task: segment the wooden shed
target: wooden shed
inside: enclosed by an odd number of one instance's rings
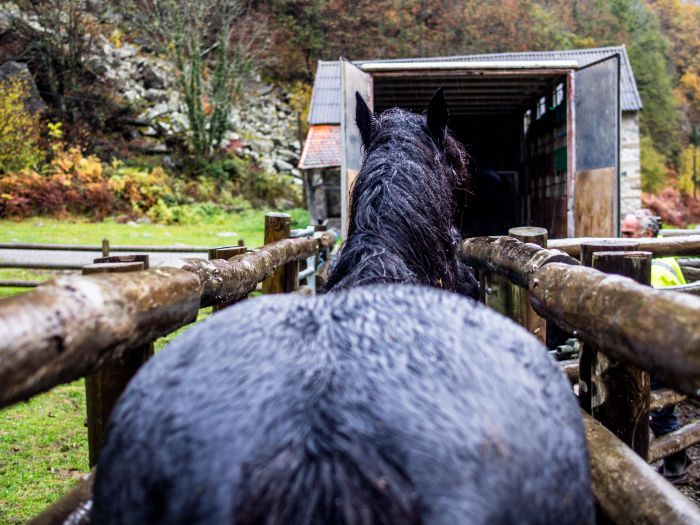
[[[442,86],[451,111],[450,126],[475,160],[495,171],[513,193],[513,225],[529,224],[546,227],[553,237],[617,235],[620,214],[640,206],[638,113],[642,106],[625,48],[621,46],[578,50],[352,62],[345,60],[319,62],[313,91],[309,121],[311,127],[299,165],[307,175],[312,216],[317,220],[340,218],[344,222],[348,189],[361,163],[362,155],[354,121],[354,91],[362,93],[376,112],[396,106],[422,113],[435,89]]]

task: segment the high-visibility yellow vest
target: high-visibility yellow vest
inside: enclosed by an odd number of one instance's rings
[[[682,271],[675,257],[666,257],[662,258],[656,258],[652,260],[651,277],[651,285],[655,288],[659,288],[669,286],[682,285],[686,284]]]

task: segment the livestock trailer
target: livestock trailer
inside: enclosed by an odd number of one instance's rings
[[[619,234],[621,142],[621,74],[629,87],[630,78],[637,109],[642,107],[623,47],[594,50],[605,51],[593,56],[590,52],[583,60],[576,59],[582,51],[354,62],[342,58],[337,64],[338,79],[326,79],[325,87],[338,83],[334,90],[324,88],[317,78],[312,100],[312,112],[339,108],[339,130],[332,145],[340,157],[340,214],[344,233],[347,226],[348,194],[363,159],[358,132],[354,123],[356,90],[363,95],[375,113],[395,106],[422,113],[436,88],[442,87],[450,110],[450,128],[466,147],[474,163],[497,173],[513,196],[510,219],[513,226],[528,224],[547,228],[551,237],[612,236]],[[312,133],[305,147],[302,163],[310,157]]]

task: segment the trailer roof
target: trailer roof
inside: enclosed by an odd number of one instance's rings
[[[447,57],[377,60],[355,62],[360,66],[377,74],[402,69],[420,69],[422,75],[426,70],[471,69],[479,69],[485,72],[480,78],[481,85],[474,84],[471,97],[476,91],[484,101],[488,90],[498,87],[498,91],[494,91],[494,96],[502,100],[505,92],[518,90],[518,87],[529,81],[535,90],[541,87],[542,78],[534,75],[529,80],[523,77],[513,78],[510,86],[500,78],[497,86],[489,84],[488,71],[501,69],[526,70],[538,66],[544,69],[581,67],[618,54],[621,56],[621,79],[620,99],[622,111],[636,111],[641,109],[642,105],[625,46],[555,51],[467,55]],[[309,116],[309,124],[340,124],[340,69],[338,61],[319,61],[313,91]],[[413,76],[406,87],[417,97],[406,102],[406,106],[410,107],[426,96],[416,83],[420,80]],[[436,78],[424,81],[423,92],[434,88]],[[395,80],[391,88],[401,89],[400,82]],[[509,97],[510,102],[515,104],[516,98]],[[450,79],[441,78],[439,82],[444,83]],[[426,63],[425,67],[416,66],[421,63]],[[462,90],[464,95],[470,94]],[[382,109],[381,104],[376,109]]]

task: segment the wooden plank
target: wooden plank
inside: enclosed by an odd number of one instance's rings
[[[539,314],[571,331],[577,331],[580,338],[594,343],[615,358],[661,376],[667,385],[695,397],[700,386],[700,299],[687,294],[671,293],[641,285],[628,278],[603,274],[591,269],[551,262],[541,268],[531,276],[530,294],[531,302]],[[615,315],[601,315],[601,312],[615,312]]]
[[[697,321],[700,314],[700,299],[689,294],[671,293],[635,283],[632,279],[606,274],[577,265],[576,261],[553,250],[543,250],[507,237],[498,238],[482,237],[464,240],[460,248],[460,255],[467,264],[506,275],[514,282],[524,286],[529,285],[530,299],[537,312],[549,321],[554,321],[568,331],[577,331],[581,337],[604,347],[612,356],[650,372],[658,373],[671,386],[695,398],[700,384],[700,325]],[[615,316],[601,316],[601,311],[616,311]],[[568,259],[569,265],[558,262]]]
[[[687,255],[686,256],[700,255],[700,234],[695,236],[663,238],[637,238],[633,240],[638,243],[637,250],[647,251],[651,252],[654,257],[677,256]],[[577,238],[565,239],[548,239],[547,249],[556,249],[564,252],[576,258],[580,257],[582,243],[587,241],[592,242],[609,241],[618,241],[621,239],[614,237],[602,238],[582,237]]]
[[[99,453],[107,435],[107,427],[110,415],[119,397],[138,370],[154,353],[153,343],[149,341],[123,350],[119,357],[111,360],[95,372],[86,376],[85,381],[89,460],[89,466],[94,467],[97,463]],[[100,273],[123,273],[132,271],[141,271],[149,267],[149,255],[130,255],[98,258],[94,260],[95,264],[87,265],[83,268],[83,274],[88,275]]]
[[[661,388],[663,389],[652,390],[650,394],[650,410],[657,410],[671,405],[675,405],[685,400],[686,396],[683,394],[667,388]]]
[[[45,281],[36,281],[14,280],[0,280],[0,287],[9,287],[28,288],[32,288],[40,286]]]
[[[520,325],[524,327],[544,343],[546,343],[547,331],[546,321],[536,313],[530,304],[527,289],[521,287],[514,284],[510,284],[510,290],[511,300],[509,316]],[[541,247],[546,247],[548,235],[546,229],[535,227],[518,227],[509,229],[508,235],[522,242],[534,244]]]
[[[103,245],[97,245],[52,244],[42,243],[0,243],[0,249],[23,250],[56,251],[88,251],[103,252]],[[174,253],[206,253],[209,247],[177,246],[167,246],[125,245],[109,246],[109,252],[151,252]]]
[[[82,476],[80,480],[70,492],[61,498],[28,523],[28,525],[89,525],[90,521],[90,501],[92,497],[92,492],[94,480],[94,471]]]
[[[575,231],[577,236],[586,236],[599,237],[614,236],[616,232],[615,204],[616,194],[616,172],[614,167],[584,171],[580,171],[576,173],[574,201],[574,213]]]
[[[696,444],[700,443],[700,422],[696,422],[691,424],[683,426],[678,430],[661,436],[653,440],[651,443],[648,460],[651,463],[686,449]]]
[[[335,237],[324,232],[320,238],[285,239],[229,260],[181,259],[142,272],[60,277],[29,292],[0,299],[0,408],[25,399],[60,384],[74,380],[94,371],[109,360],[119,358],[124,349],[155,340],[194,320],[200,307],[210,306],[242,297],[254,289],[256,284],[273,273],[276,268],[291,261],[304,259],[318,252],[319,246],[331,245]]]
[[[555,262],[578,265],[578,261],[567,255],[556,250],[543,249],[535,245],[523,243],[511,237],[479,237],[465,240],[460,247],[460,256],[466,264],[503,275],[519,286],[528,287],[533,273],[545,265]]]
[[[644,524],[675,525],[700,524],[700,513],[697,507],[666,480],[658,474],[640,457],[591,416],[582,412],[585,433],[589,451],[591,478],[594,497],[603,511],[612,522],[618,524]]]
[[[267,213],[265,218],[264,241],[266,245],[285,239],[289,238],[291,225],[291,216],[283,213]],[[263,282],[263,294],[271,294],[284,293],[288,291],[288,275],[292,270],[285,266],[279,268],[269,277]]]
[[[601,401],[592,408],[592,415],[643,458],[647,457],[649,449],[650,376],[647,372],[613,358],[607,357],[597,352],[598,362],[594,362],[592,368],[601,371],[595,382]],[[644,285],[649,285],[651,277],[651,254],[647,252],[594,252],[592,256],[592,267],[605,273],[622,275]],[[600,311],[599,315],[616,315],[615,310]]]

